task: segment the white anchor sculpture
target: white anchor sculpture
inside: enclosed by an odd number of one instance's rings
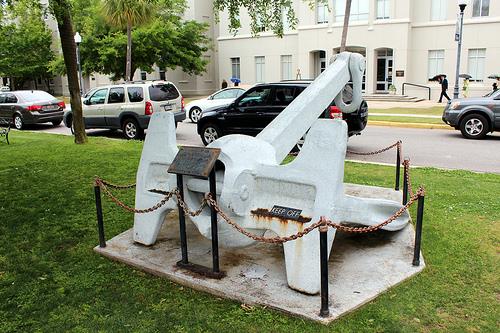
[[[338,55],[333,63],[256,137],[241,135],[227,135],[213,142],[208,147],[221,149],[217,171],[217,200],[220,206],[238,225],[261,237],[268,229],[280,236],[288,236],[297,233],[324,216],[337,223],[370,226],[382,222],[402,207],[401,203],[380,199],[369,199],[345,195],[343,180],[347,138],[347,125],[343,120],[317,119],[334,99],[343,112],[352,112],[358,109],[361,102],[361,83],[365,65],[362,55],[344,52]],[[149,127],[137,176],[136,208],[148,208],[162,199],[161,195],[149,192],[153,188],[168,191],[176,188],[176,176],[166,173],[177,152],[173,115],[167,111],[153,114]],[[320,291],[319,231],[315,230],[302,238],[283,244],[288,286],[296,290],[313,295]],[[157,212],[146,214],[136,214],[134,222],[134,240],[145,245],[154,244],[167,212],[177,207],[175,201],[171,201]],[[218,225],[220,245],[226,247],[244,247],[256,243],[219,219]],[[185,177],[185,202],[193,209],[198,207],[209,187],[208,180]],[[263,212],[269,212],[275,205],[301,210],[301,219],[297,220],[266,216]],[[201,234],[207,238],[211,238],[210,211],[207,207],[200,216],[190,218]],[[289,164],[281,165],[282,161],[307,131],[307,136],[304,145],[297,157]],[[401,230],[409,221],[409,215],[407,212],[382,229],[391,231]],[[353,83],[353,99],[351,105],[344,105],[340,92],[351,79]],[[331,249],[336,231],[330,227],[328,234],[328,253]],[[225,260],[221,257],[222,266]]]

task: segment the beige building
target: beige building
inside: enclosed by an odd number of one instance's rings
[[[350,24],[346,49],[366,55],[367,65],[364,88],[366,94],[386,93],[392,83],[400,94],[402,85],[406,82],[432,87],[433,98],[438,99],[439,85],[428,80],[436,74],[447,74],[450,86],[449,95],[453,93],[457,52],[457,44],[454,40],[459,9],[456,0],[352,0]],[[315,78],[327,65],[330,57],[339,51],[346,0],[329,0],[327,6],[318,3],[312,10],[304,0],[294,0],[293,5],[298,17],[299,23],[295,30],[287,29],[282,40],[269,32],[261,32],[257,38],[252,38],[249,26],[249,17],[245,12],[240,15],[243,28],[234,37],[228,30],[228,18],[226,13],[222,14],[219,26],[218,51],[219,79],[239,76],[244,84],[302,78]],[[490,90],[493,81],[486,78],[490,74],[500,72],[500,39],[496,34],[500,32],[500,0],[471,0],[465,9],[461,72],[472,75],[468,96],[480,95]],[[426,89],[407,86],[405,93],[414,96],[426,97]]]
[[[201,76],[189,76],[180,69],[164,71],[157,68],[151,73],[136,70],[135,79],[167,79],[174,82],[184,95],[206,95],[220,88],[223,78],[229,82],[231,77],[239,77],[244,85],[300,78],[305,79],[315,78],[327,65],[329,60],[339,49],[344,16],[345,0],[327,0],[326,4],[319,3],[311,8],[306,0],[292,0],[299,22],[298,26],[291,30],[283,13],[285,33],[282,39],[264,29],[257,37],[252,37],[250,30],[250,19],[245,10],[240,13],[241,29],[235,36],[228,31],[228,13],[220,13],[220,23],[215,22],[211,0],[188,0],[188,7],[184,18],[209,23],[208,35],[213,41],[212,49],[204,55],[209,62],[206,73]],[[453,95],[457,49],[455,38],[457,16],[459,9],[456,0],[352,0],[351,16],[347,44],[347,50],[364,54],[367,61],[364,89],[366,94],[387,93],[392,84],[399,95],[402,91],[404,82],[432,87],[432,99],[437,99],[440,91],[439,84],[428,80],[436,74],[447,74],[450,87],[448,94]],[[487,78],[488,74],[500,73],[500,39],[496,34],[500,32],[500,0],[470,0],[465,11],[461,71],[472,76],[469,86],[469,96],[481,95],[490,90],[493,81]],[[110,83],[108,76],[97,74],[84,78],[84,90]],[[51,88],[57,94],[68,94],[66,78],[54,78]],[[423,88],[407,86],[405,93],[412,96],[426,97],[427,91]],[[47,23],[54,32],[54,40],[58,40],[57,25],[49,16]]]

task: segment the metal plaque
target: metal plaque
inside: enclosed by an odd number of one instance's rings
[[[182,146],[174,159],[168,170],[169,173],[199,177],[208,178],[209,175],[215,164],[220,153],[220,149],[215,148],[195,147]]]
[[[301,216],[302,210],[286,207],[274,205],[272,209],[269,211],[269,215],[276,217],[285,218],[285,219],[298,220]]]
[[[403,70],[396,70],[396,77],[404,77],[405,73],[405,71]]]

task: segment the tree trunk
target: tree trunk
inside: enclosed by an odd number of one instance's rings
[[[350,15],[351,4],[352,0],[346,0],[346,4],[344,20],[342,35],[341,41],[340,52],[344,52],[346,49],[346,44],[348,28],[349,21]]]
[[[131,71],[131,50],[132,44],[131,27],[130,21],[127,25],[127,46],[126,63],[126,67],[125,80],[128,81],[132,81],[133,79]]]
[[[76,45],[74,39],[74,33],[69,9],[69,5],[66,0],[51,0],[54,8],[55,16],[57,21],[61,44],[67,74],[71,105],[73,117],[72,121],[73,123],[75,139],[75,143],[80,144],[87,142],[83,119],[82,106],[78,75],[76,55]]]

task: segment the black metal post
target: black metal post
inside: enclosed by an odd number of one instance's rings
[[[403,191],[403,199],[402,204],[405,205],[407,204],[408,200],[408,182],[406,178],[406,177],[408,174],[408,168],[409,166],[407,162],[408,161],[405,157],[404,168],[404,172]]]
[[[99,240],[99,247],[103,248],[106,247],[106,243],[104,231],[103,218],[102,207],[100,186],[96,185],[94,187],[95,196],[95,200],[97,217],[97,221]]]
[[[319,227],[320,235],[320,263],[321,285],[321,304],[320,317],[329,317],[329,305],[328,282],[328,252],[327,235],[328,227],[324,226]]]
[[[186,232],[185,215],[184,211],[179,202],[178,203],[179,225],[180,234],[181,250],[181,257],[182,255],[181,264],[188,264],[188,260],[187,239]],[[184,200],[183,175],[177,174],[177,186],[182,200]]]
[[[397,148],[396,165],[396,171],[395,190],[398,191],[399,191],[400,185],[400,171],[401,159],[400,152],[400,148],[399,144]]]
[[[414,251],[413,266],[419,266],[420,264],[421,239],[422,237],[422,229],[424,209],[424,198],[426,198],[422,195],[419,195],[418,199],[417,214],[417,218],[415,238]]]
[[[214,274],[220,272],[219,265],[218,236],[217,215],[215,208],[211,206],[211,228],[212,248],[213,270]],[[215,167],[211,172],[209,176],[209,180],[210,192],[213,199],[216,200],[216,178]]]

